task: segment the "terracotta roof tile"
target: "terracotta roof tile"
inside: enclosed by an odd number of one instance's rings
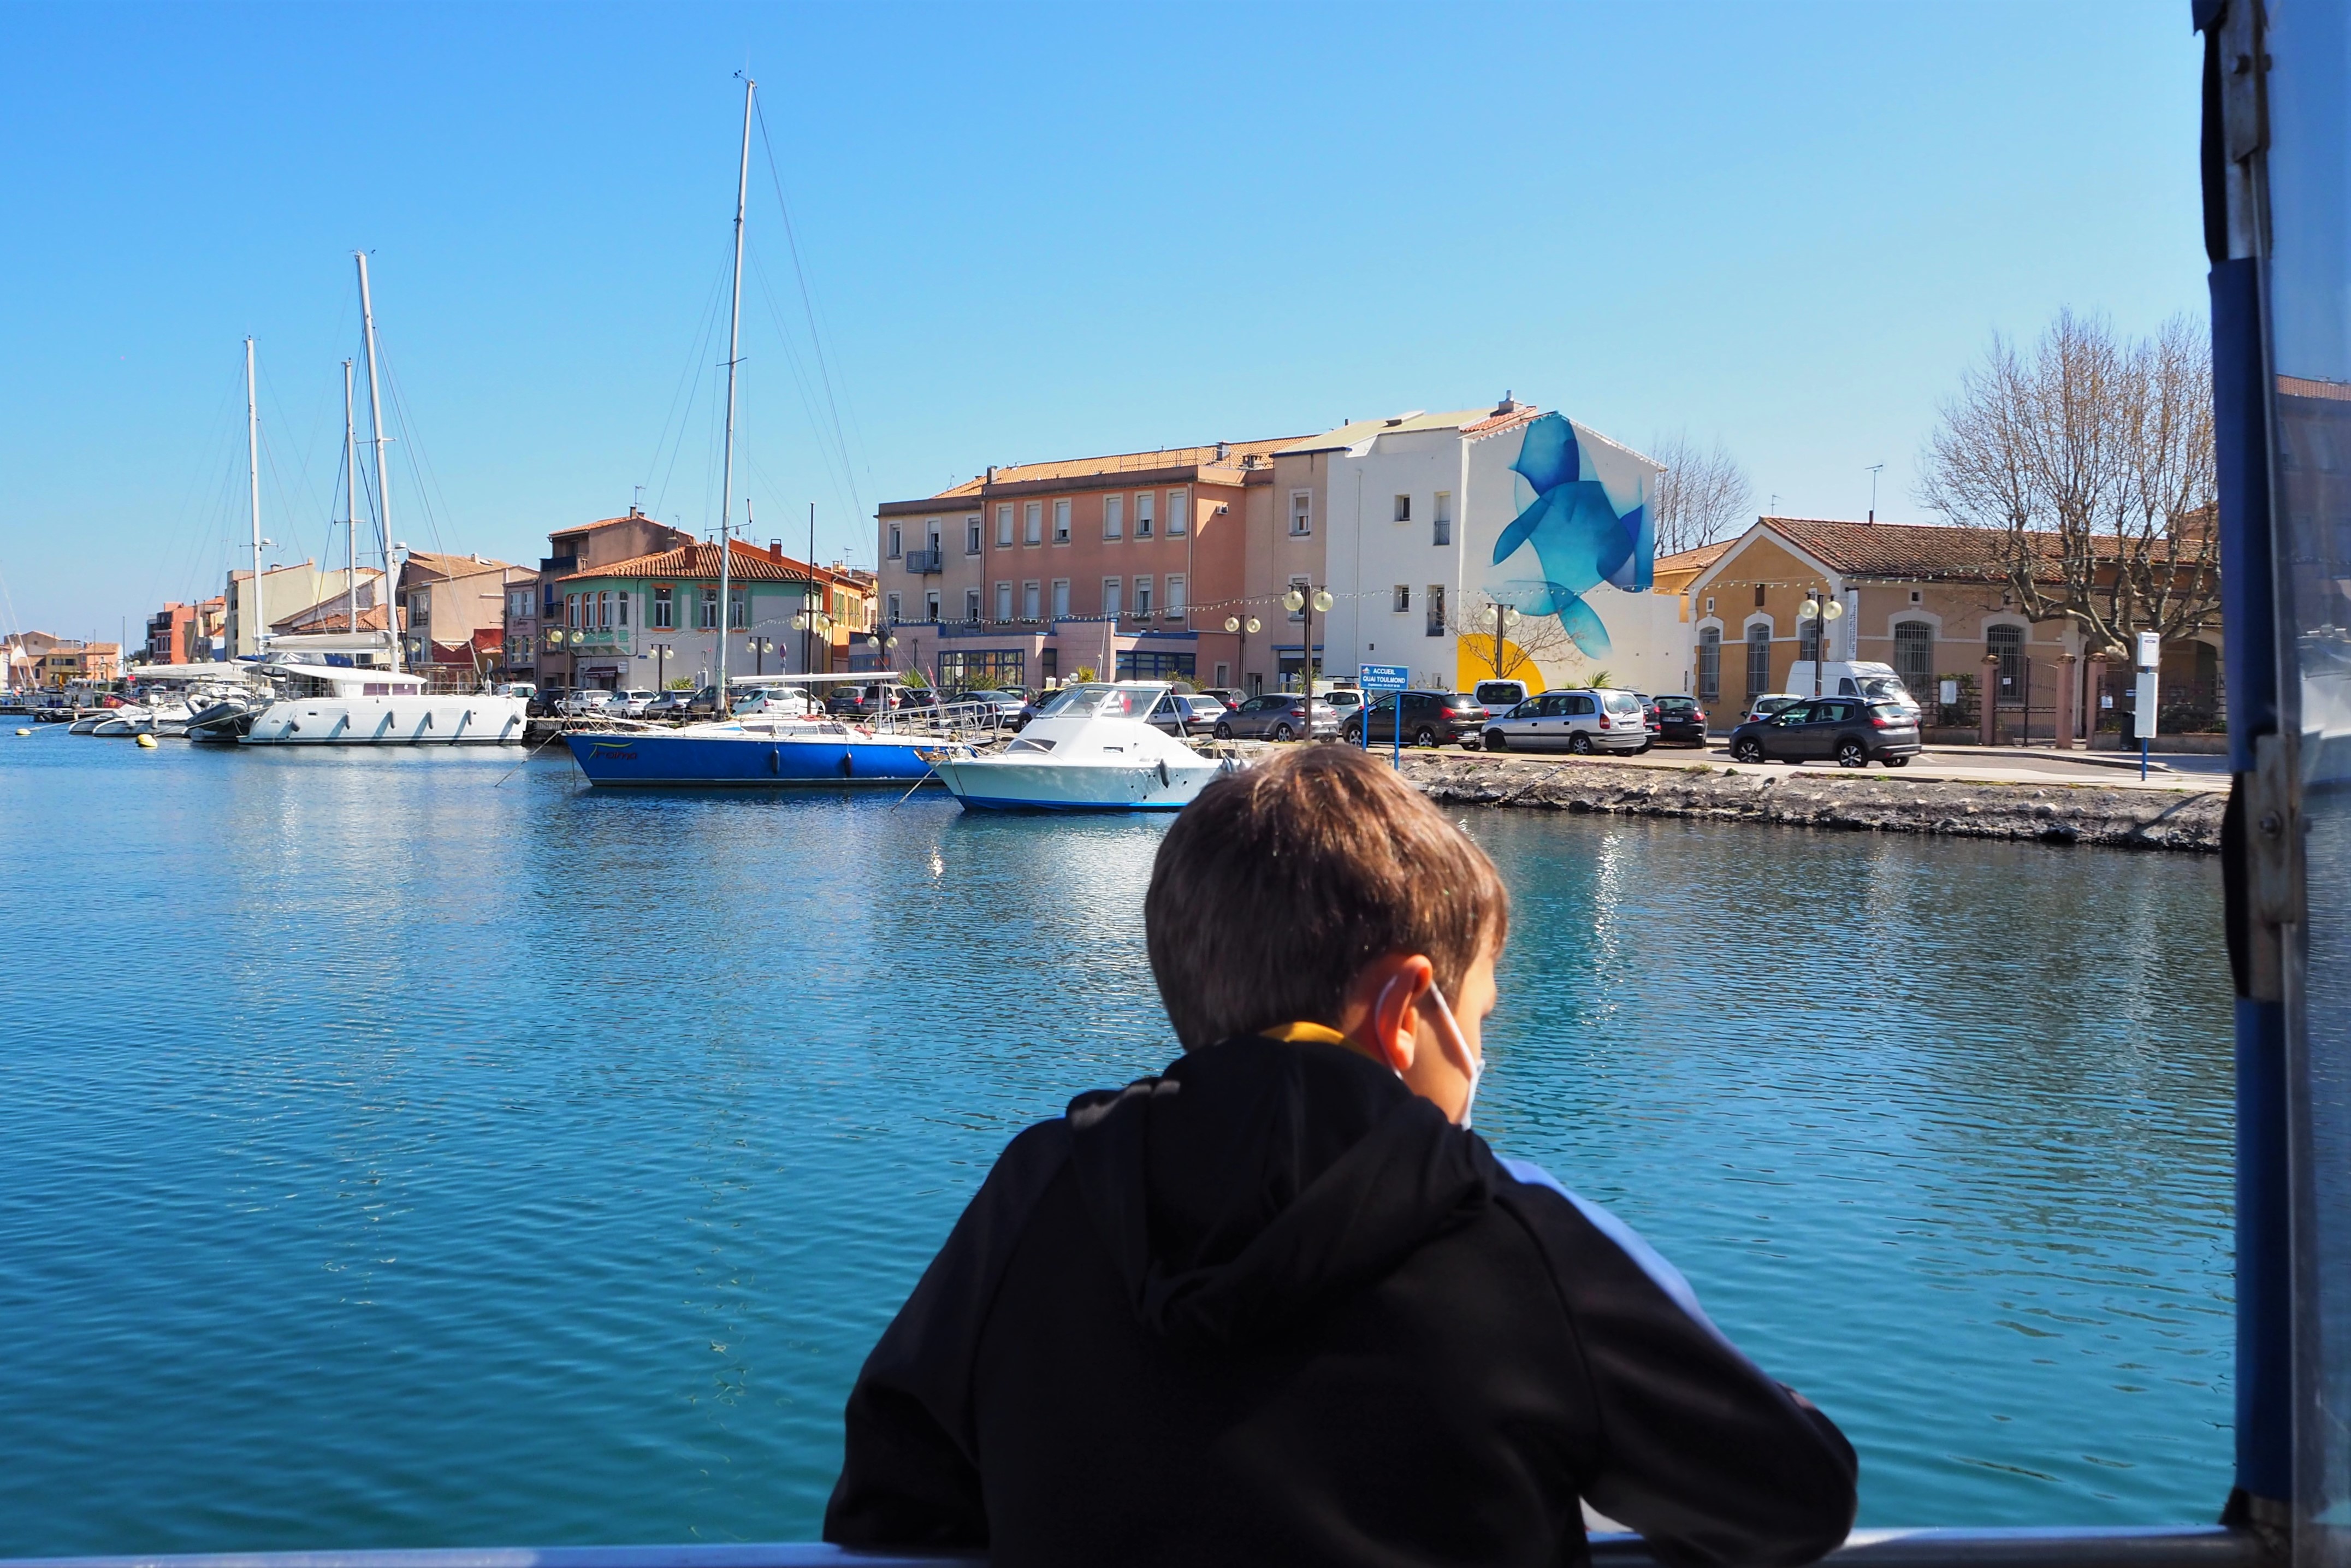
[[[1121,474],[1218,464],[1217,444],[1207,444],[998,466],[994,472],[992,484],[1001,486],[1094,476],[1113,477]],[[1275,439],[1227,443],[1224,462],[1237,467],[1247,455],[1265,457],[1301,438],[1283,437]],[[977,497],[988,479],[978,476],[927,498],[940,502]]]
[[[562,576],[556,580],[563,582],[620,577],[648,578],[707,579],[715,582],[719,575],[719,559],[716,543],[696,543],[674,549],[632,558]],[[728,575],[735,580],[805,582],[812,570],[808,565],[788,557],[778,562],[765,549],[735,540]],[[854,588],[857,584],[853,579],[820,566],[812,569],[819,583]]]

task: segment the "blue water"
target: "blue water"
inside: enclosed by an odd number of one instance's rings
[[[597,796],[551,756],[139,749],[50,731],[0,741],[0,862],[16,979],[0,1059],[0,1555],[315,1547],[813,1538],[838,1458],[840,1405],[861,1357],[1011,1131],[1171,1054],[1143,954],[1140,904],[1162,821],[963,818],[945,800]],[[2231,1453],[2228,1012],[2214,866],[2199,859],[1522,813],[1468,816],[1518,900],[1479,1127],[1617,1210],[1682,1266],[1725,1331],[1839,1419],[1859,1446],[1869,1525],[2206,1521],[2226,1493]]]

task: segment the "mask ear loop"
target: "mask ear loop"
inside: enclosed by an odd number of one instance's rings
[[[1385,1003],[1397,984],[1402,982],[1404,977],[1400,975],[1392,977],[1384,987],[1374,1009],[1375,1016],[1384,1012]],[[1404,1074],[1390,1061],[1391,1070],[1401,1080]]]
[[[1471,1127],[1475,1103],[1482,1076],[1482,1057],[1473,1057],[1447,998],[1433,978],[1426,996],[1434,1005],[1437,1032],[1468,1081],[1467,1094],[1458,1123],[1463,1129]]]

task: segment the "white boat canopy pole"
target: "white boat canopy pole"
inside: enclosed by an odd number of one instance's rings
[[[255,378],[255,340],[249,336],[245,340],[248,412],[248,446],[251,518],[252,591],[246,608],[246,627],[253,653],[265,652],[266,622],[261,607],[263,600],[261,523],[257,457],[257,406]]]
[[[363,326],[364,350],[370,377],[371,423],[378,492],[377,496],[380,540],[385,567],[386,634],[393,673],[402,668],[396,589],[392,553],[392,528],[387,470],[384,459],[385,438],[382,416],[375,329],[372,315],[366,253],[355,251]]]
[[[720,565],[716,664],[718,715],[727,712],[726,639],[731,627],[731,491],[734,454],[737,374],[739,357],[740,276],[743,257],[749,143],[756,82],[745,75],[746,92],[735,233],[729,351],[727,369],[722,486],[722,515],[719,533]]]

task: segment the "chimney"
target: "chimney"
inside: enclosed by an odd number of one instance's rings
[[[768,549],[770,560],[780,565],[784,558],[782,544],[780,538],[771,538]]]
[[[1228,442],[1219,441],[1217,445],[1217,460],[1221,463],[1228,461],[1230,456],[1230,445]]]

